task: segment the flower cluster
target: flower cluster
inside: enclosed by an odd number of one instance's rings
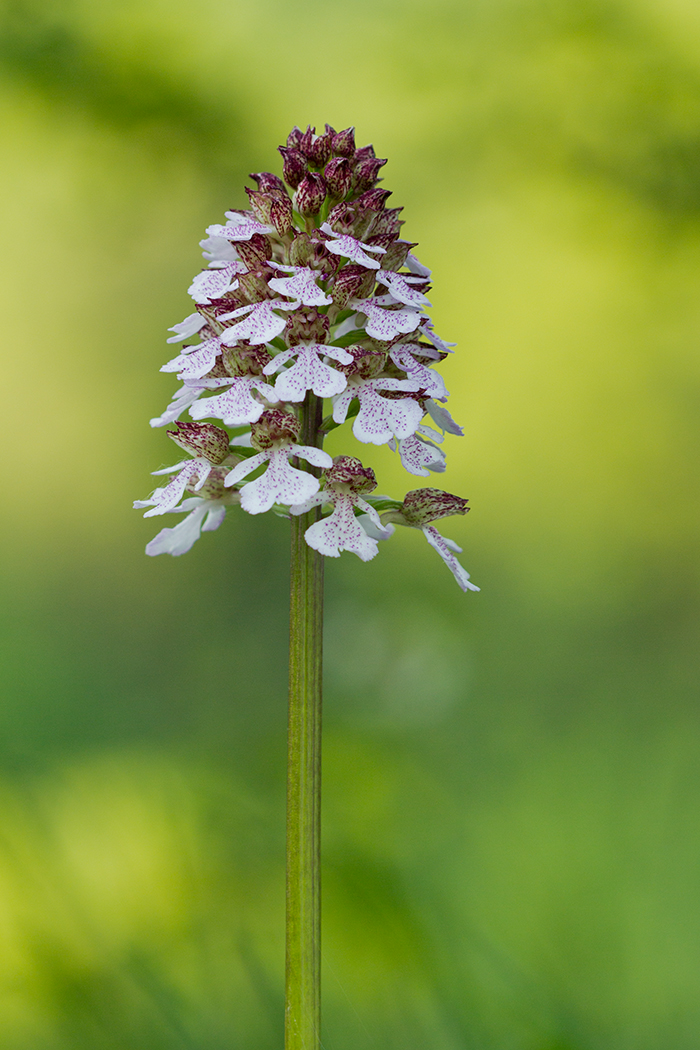
[[[397,524],[421,529],[464,589],[476,589],[454,555],[461,550],[430,523],[448,514],[465,514],[468,501],[433,488],[415,489],[401,502],[374,495],[375,473],[351,455],[332,458],[322,448],[324,436],[351,418],[355,438],[371,445],[388,444],[410,474],[421,477],[445,470],[444,435],[463,433],[444,406],[448,393],[436,367],[452,349],[436,335],[427,313],[430,272],[411,252],[416,245],[400,238],[401,208],[386,207],[390,192],[376,186],[384,160],[376,157],[372,145],[356,149],[353,128],[337,132],[327,124],[323,135],[295,128],[282,148],[283,178],[269,172],[250,175],[257,188],[246,188],[251,208],[226,212],[226,224],[210,226],[201,245],[208,264],[188,288],[196,310],[173,328],[169,343],[183,343],[179,353],[160,370],[175,373],[182,384],[163,414],[150,422],[153,427],[176,425],[168,434],[191,457],[155,474],[171,475],[169,482],[135,507],[147,507],[145,516],[187,512],[175,528],[164,528],[146,547],[147,554],[185,554],[203,531],[217,529],[231,504],[255,515],[270,510],[294,516],[318,507],[317,518],[305,532],[306,543],[328,557],[347,549],[367,561],[377,553],[377,541],[389,538]],[[178,421],[185,409],[196,423]]]

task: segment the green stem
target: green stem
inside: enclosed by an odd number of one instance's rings
[[[304,539],[305,530],[320,516],[318,509],[291,518],[290,632],[287,814],[286,953],[285,1050],[318,1050],[320,1033],[320,840],[323,601],[323,557],[307,545]],[[301,444],[320,446],[321,401],[309,392],[302,410]]]

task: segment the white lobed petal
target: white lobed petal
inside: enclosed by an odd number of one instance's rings
[[[185,385],[173,395],[171,403],[166,409],[160,417],[155,417],[149,421],[151,427],[161,427],[169,424],[177,420],[183,411],[194,403],[200,396],[204,388],[193,385]]]
[[[395,300],[407,305],[419,307],[430,306],[430,302],[424,294],[416,288],[410,286],[421,278],[407,277],[392,271],[385,271],[380,269],[376,276],[377,281],[386,286]]]
[[[353,500],[350,495],[337,493],[332,497],[335,505],[331,515],[312,524],[305,532],[305,540],[308,545],[325,556],[338,558],[343,550],[353,551],[363,561],[371,560],[378,552],[377,541],[369,536],[355,516]]]
[[[230,389],[220,395],[199,400],[191,407],[190,414],[193,419],[218,418],[227,426],[237,426],[258,421],[266,406],[253,396],[253,389],[258,389],[268,402],[277,402],[277,396],[273,388],[257,377],[238,377],[228,381],[232,383]]]
[[[269,456],[269,465],[264,474],[243,486],[241,490],[241,507],[252,515],[268,511],[275,503],[290,505],[302,503],[316,493],[319,488],[319,481],[314,475],[293,467],[289,462],[289,455],[300,456],[312,462],[316,459],[315,465],[332,466],[331,457],[317,449],[312,449],[302,446],[292,445],[274,449]],[[318,462],[318,458],[307,453],[319,453],[324,458],[323,462]]]
[[[282,372],[276,380],[275,389],[277,396],[282,400],[294,402],[304,401],[307,391],[311,390],[319,397],[332,397],[344,390],[347,384],[346,376],[321,361],[319,354],[333,348],[312,344],[304,344],[293,347],[289,352],[281,354],[270,363],[281,368],[280,358],[287,360],[296,354],[297,360],[292,367]]]
[[[259,345],[267,343],[283,332],[287,319],[274,313],[274,309],[282,309],[287,310],[294,309],[297,304],[291,304],[278,300],[267,300],[254,304],[253,308],[244,307],[221,318],[221,321],[249,310],[248,315],[226,329],[221,337],[221,341],[229,347],[244,339],[254,345]]]
[[[424,278],[430,278],[432,271],[426,267],[411,253],[409,253],[406,260],[405,266],[411,273]]]
[[[362,514],[357,517],[357,519],[366,533],[375,540],[381,541],[389,539],[395,533],[395,526],[392,524],[384,525],[380,524],[379,528],[368,514]]]
[[[453,419],[448,411],[441,405],[436,402],[431,398],[426,401],[426,408],[432,419],[443,432],[447,432],[457,436],[463,436],[463,430]]]
[[[382,397],[377,388],[402,389],[399,385],[402,381],[396,380],[379,379],[366,381],[356,392],[360,402],[360,409],[353,423],[353,433],[359,441],[378,445],[385,444],[394,436],[398,438],[406,438],[415,432],[424,414],[420,405],[415,399],[391,399]]]
[[[231,242],[249,241],[254,234],[268,234],[276,231],[274,226],[263,224],[253,217],[248,218],[230,213],[225,213],[232,218],[225,226],[215,224],[206,228],[206,232],[210,237],[223,238]]]
[[[457,345],[456,343],[450,343],[446,342],[436,335],[433,329],[433,325],[430,319],[426,318],[419,331],[423,335],[438,349],[444,352],[453,353],[453,347]]]
[[[206,501],[202,500],[200,505],[175,526],[170,528],[163,528],[146,546],[146,554],[153,556],[165,553],[177,556],[188,552],[200,536],[203,521],[207,513]]]
[[[421,322],[422,314],[417,310],[410,307],[403,307],[397,310],[387,309],[380,305],[376,305],[373,299],[359,300],[351,300],[351,306],[367,315],[367,322],[364,327],[368,335],[383,341],[389,341],[399,334],[407,334],[413,332]]]
[[[380,269],[380,263],[369,256],[367,252],[375,254],[385,254],[387,250],[381,247],[369,245],[347,234],[340,234],[333,230],[328,223],[322,223],[321,230],[333,239],[325,242],[325,246],[328,251],[341,257],[345,257],[358,264],[371,269]]]
[[[316,279],[321,275],[316,271],[310,268],[298,267],[293,267],[293,276],[273,278],[268,281],[269,286],[275,291],[280,294],[299,301],[307,306],[320,305],[328,305],[332,302],[332,298],[328,296],[317,286]]]
[[[196,275],[187,291],[196,303],[204,305],[209,304],[212,300],[221,298],[225,293],[238,287],[238,282],[235,278],[235,274],[245,272],[245,267],[242,263],[231,262],[218,269],[207,269]]]
[[[167,330],[177,333],[165,341],[168,343],[174,343],[182,341],[196,334],[206,323],[206,319],[199,314],[195,312],[180,322]]]
[[[428,442],[422,440],[415,434],[397,442],[393,442],[393,450],[398,446],[401,463],[408,472],[414,475],[428,477],[431,471],[442,473],[445,469],[445,452]]]
[[[161,372],[177,372],[180,379],[199,379],[206,375],[214,365],[216,358],[221,352],[221,339],[217,337],[206,341],[191,351],[179,355],[160,368]]]
[[[447,398],[448,394],[442,376],[414,359],[412,351],[420,351],[420,347],[413,344],[399,343],[390,350],[390,357],[395,364],[406,373],[408,377],[418,383],[420,389],[425,390],[429,396],[439,399]]]
[[[229,473],[224,480],[224,485],[227,487],[233,486],[268,460],[272,454],[272,449],[259,453],[254,456],[244,460],[235,466]]]
[[[184,493],[187,484],[196,477],[197,479],[196,489],[202,488],[211,470],[213,464],[200,456],[185,463],[184,467],[165,488],[157,490],[149,502],[153,504],[152,508],[145,513],[143,517],[150,517],[168,512],[178,504]],[[159,471],[153,473],[165,473],[165,471]]]
[[[456,545],[442,536],[434,526],[429,525],[422,528],[428,542],[438,553],[455,577],[460,587],[466,594],[466,590],[479,591],[480,588],[471,583],[469,575],[457,560],[452,552],[452,548]]]
[[[199,242],[203,250],[202,254],[204,258],[209,260],[209,268],[215,268],[222,267],[232,262],[240,262],[239,256],[235,248],[226,238],[220,237],[209,237]]]

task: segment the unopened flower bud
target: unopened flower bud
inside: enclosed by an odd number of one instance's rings
[[[306,233],[297,233],[290,247],[290,264],[294,266],[315,267],[319,266],[326,254],[323,245],[320,241],[314,240]]]
[[[335,134],[332,140],[332,149],[334,154],[351,159],[355,154],[355,136],[354,138],[355,129],[353,126]]]
[[[249,197],[252,210],[261,223],[272,224],[281,236],[291,228],[293,214],[292,203],[288,195],[279,191],[269,192],[254,191],[246,186],[246,191]]]
[[[310,153],[315,135],[315,128],[308,125],[306,131],[302,133],[298,143],[296,147],[310,160]],[[295,128],[292,134],[299,130]]]
[[[281,409],[269,409],[263,413],[259,420],[251,424],[251,445],[258,451],[265,451],[273,447],[274,443],[282,441],[297,442],[300,430],[300,423],[295,415]]]
[[[434,488],[423,488],[407,493],[400,512],[408,525],[421,527],[441,518],[457,514],[466,514],[469,510],[467,499]]]
[[[372,350],[359,345],[352,345],[344,349],[353,357],[353,362],[349,364],[339,364],[334,367],[347,376],[357,375],[364,379],[376,378],[384,369],[387,356],[386,351]]]
[[[373,157],[364,157],[355,166],[353,177],[353,188],[354,192],[360,194],[374,186],[377,179],[379,170],[387,163],[386,159],[382,159]]]
[[[328,316],[319,312],[314,306],[306,308],[300,308],[289,314],[283,335],[287,346],[291,347],[303,342],[311,342],[324,345],[329,332],[330,320]]]
[[[376,155],[373,145],[369,144],[369,145],[357,149],[354,155],[356,162],[368,158],[374,158]]]
[[[255,233],[248,241],[243,241],[237,244],[237,250],[241,259],[250,270],[264,266],[267,261],[272,255],[272,246],[270,240],[264,235]]]
[[[346,196],[350,189],[352,177],[352,168],[348,159],[343,157],[336,157],[329,161],[324,170],[324,177],[330,197],[339,200]]]
[[[271,356],[265,346],[243,343],[235,346],[222,348],[221,359],[225,369],[225,374],[236,377],[241,376],[262,375],[263,369],[271,360]]]
[[[262,269],[255,269],[239,276],[239,283],[238,292],[239,296],[245,300],[244,305],[260,301],[263,299],[270,298],[272,294],[267,281],[267,274],[270,270]]]
[[[376,214],[373,224],[372,229],[373,234],[388,237],[388,241],[385,248],[398,237],[403,221],[398,217],[403,208],[396,208],[394,209],[386,209]]]
[[[283,158],[283,176],[286,183],[296,190],[307,172],[307,163],[302,153],[298,149],[279,146],[278,149]]]
[[[409,252],[418,244],[401,240],[395,240],[387,249],[386,254],[381,256],[382,262],[382,269],[390,271],[397,271],[404,266]]]
[[[295,196],[296,208],[302,216],[309,217],[317,215],[326,197],[326,186],[321,174],[310,172],[304,177],[299,186]]]
[[[342,309],[346,307],[351,298],[368,298],[373,290],[375,279],[375,272],[357,264],[347,264],[337,273],[330,293],[334,303]]]
[[[379,212],[384,209],[386,201],[391,194],[392,196],[392,191],[382,189],[377,187],[364,191],[353,203],[355,207],[360,210],[369,210]]]
[[[295,126],[287,137],[287,147],[298,149],[300,148],[304,133],[301,130],[298,126]]]
[[[221,463],[229,453],[229,436],[226,431],[212,424],[187,422],[176,422],[177,431],[165,431],[168,435],[179,447],[196,456],[201,456],[216,464]]]
[[[261,192],[278,192],[283,194],[287,194],[287,190],[283,180],[273,173],[266,172],[260,173],[251,173],[249,177],[255,181],[258,187]]]
[[[355,457],[342,455],[334,458],[333,466],[323,471],[326,483],[334,487],[346,486],[354,493],[359,494],[368,493],[374,490],[377,484],[376,477],[372,469],[363,467],[361,461]]]

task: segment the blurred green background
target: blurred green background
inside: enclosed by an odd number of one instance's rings
[[[368,566],[349,555],[328,565],[324,807],[324,1050],[697,1050],[700,1040],[700,783],[697,511],[700,386],[700,11],[695,0],[265,0],[168,0],[4,0],[1,22],[4,407],[0,801],[0,1047],[5,1050],[261,1050],[282,1046],[287,524],[235,515],[182,559],[144,557],[143,545],[160,527],[129,508],[154,485],[147,472],[173,460],[167,437],[148,428],[175,388],[157,369],[166,358],[165,329],[189,312],[186,286],[201,264],[197,241],[229,206],[243,206],[246,173],[280,167],[275,149],[294,123],[356,125],[359,144],[373,141],[420,258],[434,269],[435,328],[460,346],[444,370],[465,439],[448,438],[448,473],[436,483],[471,498],[472,514],[446,523],[481,594],[464,596],[422,537],[405,529]],[[386,450],[364,449],[383,490],[399,496],[414,485]]]

